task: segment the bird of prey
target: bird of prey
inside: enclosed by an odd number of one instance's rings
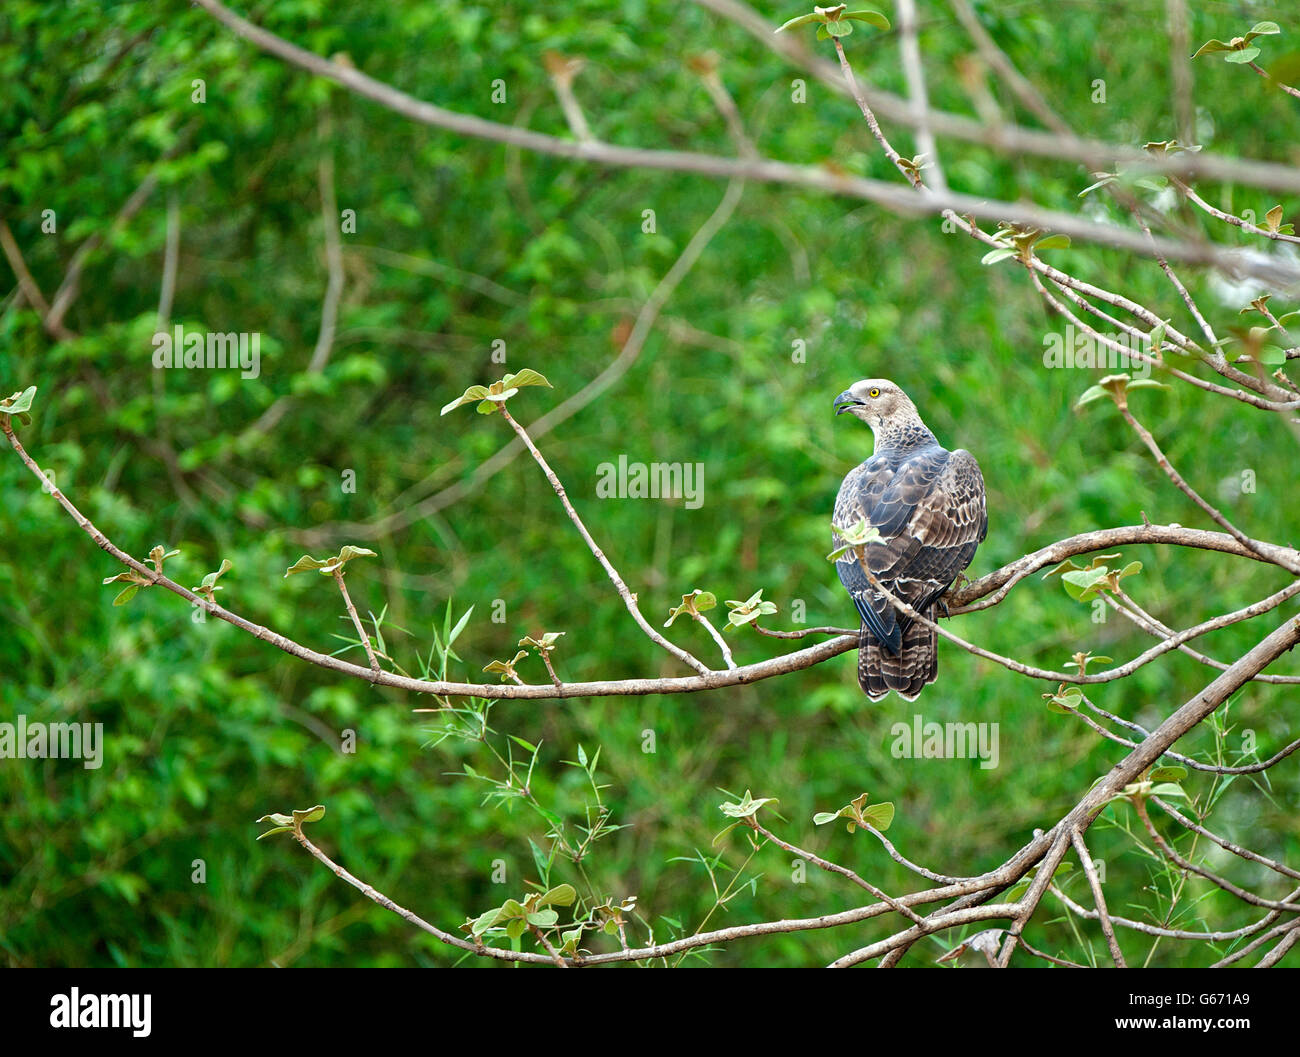
[[[919,416],[915,405],[897,385],[886,379],[864,379],[838,395],[833,404],[836,416],[848,412],[871,427],[875,440],[873,455],[846,474],[837,496],[833,516],[833,547],[844,548],[863,523],[880,534],[838,556],[835,567],[861,618],[857,678],[862,689],[874,702],[893,690],[910,702],[937,676],[937,633],[902,614],[873,586],[868,571],[885,589],[933,621],[937,602],[972,559],[987,530],[985,487],[979,466],[969,451],[944,449]]]

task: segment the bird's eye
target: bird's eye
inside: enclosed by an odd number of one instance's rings
[[[880,391],[878,388],[874,388],[869,391],[870,397],[875,398],[880,397]]]

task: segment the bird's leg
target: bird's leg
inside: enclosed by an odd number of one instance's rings
[[[963,586],[972,582],[963,572],[959,572],[957,576],[937,602],[938,606],[942,608],[944,619],[949,619],[951,615],[946,599],[946,594],[956,586]]]

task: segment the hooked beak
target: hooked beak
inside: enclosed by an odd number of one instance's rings
[[[833,406],[835,409],[835,415],[838,416],[851,408],[857,406],[862,406],[863,402],[855,398],[849,390],[845,390],[834,399]]]

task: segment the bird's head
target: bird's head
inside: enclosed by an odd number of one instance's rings
[[[876,378],[858,381],[836,397],[833,405],[837,416],[847,412],[862,420],[875,431],[886,424],[899,426],[920,421],[916,408],[909,398],[899,387],[889,380]]]

